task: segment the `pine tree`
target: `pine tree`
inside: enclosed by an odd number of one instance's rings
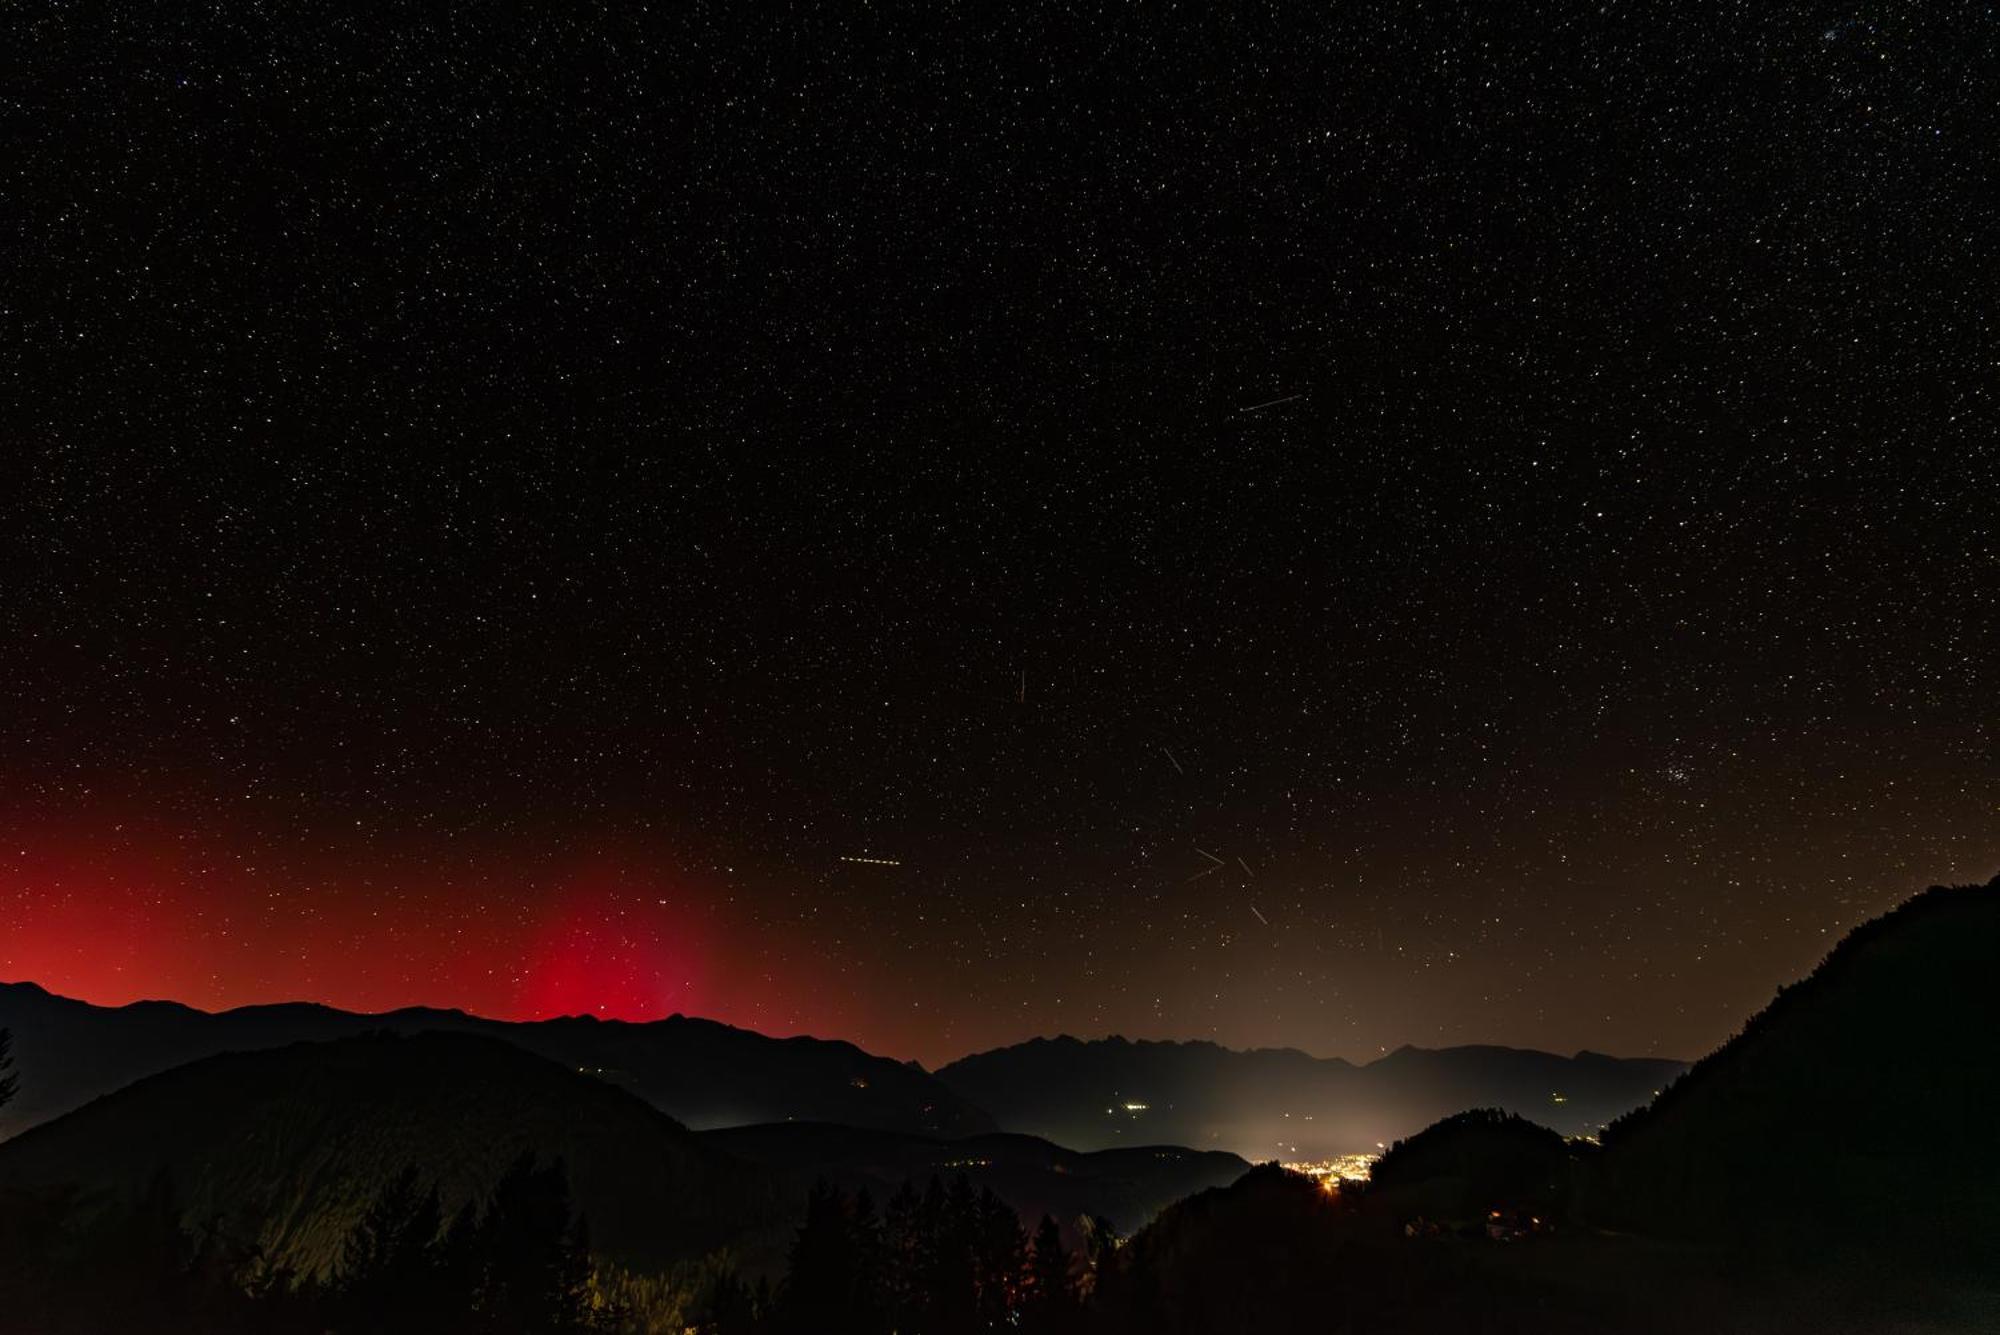
[[[922,1199],[907,1177],[886,1205],[882,1232],[883,1270],[882,1288],[888,1323],[892,1330],[907,1331],[917,1328],[923,1309],[921,1282],[922,1260],[925,1250],[921,1229]]]
[[[370,1205],[344,1241],[337,1285],[341,1308],[356,1326],[383,1331],[429,1331],[452,1306],[444,1275],[442,1206],[436,1187],[420,1191],[418,1171],[413,1164],[398,1174]]]
[[[474,1201],[468,1200],[457,1211],[440,1241],[437,1254],[437,1278],[439,1299],[453,1310],[464,1313],[473,1311],[477,1306],[484,1283],[484,1266],[480,1251],[480,1209]]]
[[[909,1328],[930,1331],[942,1329],[938,1313],[942,1310],[950,1241],[948,1198],[941,1179],[934,1173],[917,1209],[912,1294],[914,1310]]]
[[[1083,1232],[1087,1265],[1086,1280],[1092,1292],[1115,1267],[1119,1240],[1115,1226],[1110,1219],[1101,1216],[1089,1216],[1083,1223]]]
[[[560,1158],[538,1170],[533,1152],[524,1152],[503,1176],[478,1230],[477,1247],[482,1280],[480,1306],[490,1328],[500,1332],[560,1332],[587,1328],[591,1323],[588,1301],[589,1266],[571,1212],[566,1169]]]
[[[871,1194],[864,1186],[855,1196],[849,1218],[853,1260],[852,1300],[853,1328],[862,1335],[873,1335],[888,1329],[889,1309],[886,1250],[883,1225],[876,1211]]]
[[[978,1202],[968,1177],[961,1173],[954,1179],[946,1198],[938,1245],[938,1257],[932,1292],[932,1324],[941,1335],[959,1335],[976,1327],[977,1285],[976,1259],[980,1224]]]
[[[0,1107],[4,1107],[16,1094],[18,1089],[18,1073],[9,1073],[14,1064],[11,1054],[12,1035],[10,1029],[0,1028]]]
[[[809,1192],[805,1222],[796,1234],[779,1303],[781,1329],[790,1332],[832,1332],[849,1335],[857,1330],[860,1304],[857,1282],[857,1246],[848,1203],[840,1192],[822,1179]]]
[[[990,1328],[1005,1324],[1018,1303],[1023,1275],[1025,1243],[1017,1214],[987,1186],[980,1194],[975,1213],[974,1265],[979,1325]]]
[[[724,1270],[714,1280],[695,1308],[690,1324],[692,1329],[702,1335],[754,1335],[758,1327],[758,1313],[754,1294],[734,1270]]]
[[[1063,1243],[1059,1227],[1053,1218],[1045,1214],[1038,1225],[1030,1250],[1024,1310],[1024,1328],[1042,1335],[1053,1335],[1068,1328],[1076,1302],[1071,1272],[1072,1258]]]

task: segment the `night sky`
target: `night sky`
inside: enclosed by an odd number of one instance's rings
[[[1729,4],[867,5],[340,3],[142,4],[19,5],[6,20],[0,547],[0,975],[90,999],[453,1005],[504,1017],[692,1013],[933,1062],[1043,1032],[1198,1038],[1365,1058],[1402,1043],[1488,1042],[1695,1057],[1855,925],[1925,885],[2000,872],[2000,477],[1993,88],[2000,20],[1984,5]]]

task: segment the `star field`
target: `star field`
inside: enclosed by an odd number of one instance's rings
[[[1195,1037],[1361,1057],[1401,1043],[1475,1042],[1696,1056],[1848,928],[1931,882],[1986,880],[2000,864],[2000,573],[1991,82],[2000,22],[1988,9],[1721,4],[1654,7],[1033,5],[994,16],[949,6],[134,6],[34,5],[10,18],[6,415],[0,503],[0,973],[89,998],[456,1005],[497,1015],[693,1013],[935,1061],[1040,1032]]]

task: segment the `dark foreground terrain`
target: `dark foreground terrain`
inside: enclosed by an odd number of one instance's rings
[[[1929,1332],[2000,1329],[2000,1259],[1987,1216],[2000,1191],[1990,1115],[2000,1107],[2000,992],[1990,981],[2000,937],[2000,884],[1930,891],[1854,933],[1723,1047],[1597,1141],[1569,1137],[1500,1108],[1466,1110],[1396,1143],[1365,1184],[1334,1190],[1276,1167],[1164,1146],[1081,1154],[1026,1136],[954,1138],[822,1124],[778,1124],[696,1134],[629,1092],[494,1039],[462,1033],[378,1034],[204,1059],[149,1078],[0,1145],[0,1331],[444,1331],[967,1332],[1577,1332]]]

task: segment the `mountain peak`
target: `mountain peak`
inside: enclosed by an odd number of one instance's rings
[[[807,1117],[923,1134],[960,1135],[993,1129],[992,1118],[923,1070],[865,1052],[851,1043],[803,1037],[776,1038],[713,1021],[674,1016],[659,1022],[634,1023],[583,1016],[515,1023],[422,1006],[369,1015],[302,1001],[253,1006],[213,1013],[162,1001],[109,1009],[55,996],[35,985],[0,988],[0,1025],[15,1031],[15,1057],[24,1076],[19,1094],[0,1115],[0,1136],[18,1132],[149,1074],[219,1053],[276,1048],[302,1040],[332,1040],[371,1031],[460,1033],[498,1039],[634,1093],[683,1122],[700,1128]]]
[[[1365,1152],[1470,1106],[1502,1107],[1568,1134],[1584,1134],[1644,1101],[1682,1066],[1648,1060],[1577,1063],[1562,1055],[1485,1044],[1430,1050],[1406,1045],[1364,1066],[1281,1047],[1238,1051],[1207,1041],[1103,1039],[1080,1041],[1064,1036],[979,1053],[941,1067],[937,1076],[950,1087],[992,1112],[1002,1125],[1086,1150],[1158,1141],[1231,1150],[1249,1159],[1317,1160]]]

